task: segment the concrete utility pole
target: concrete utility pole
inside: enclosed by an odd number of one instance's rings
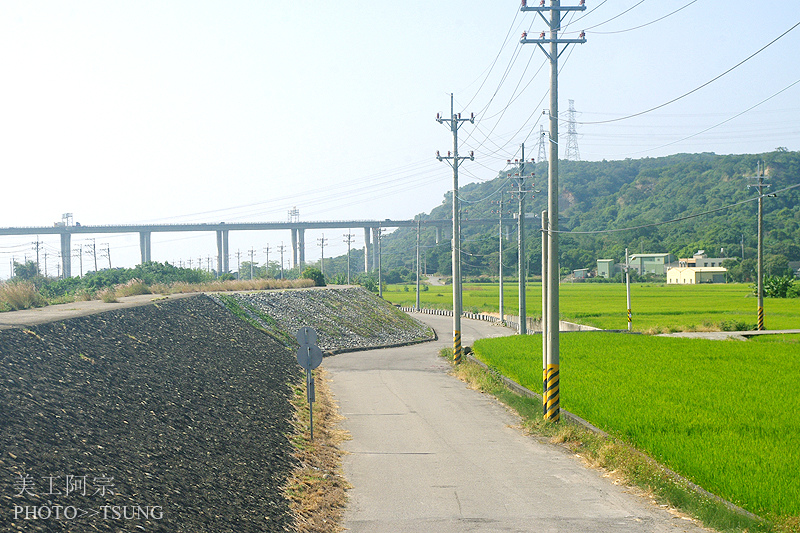
[[[321,248],[321,262],[320,260],[321,268],[321,272],[324,277],[324,248],[326,243],[328,239],[325,238],[323,233],[321,238],[318,238],[317,241],[319,245]]]
[[[41,273],[40,266],[40,258],[39,253],[40,247],[43,243],[44,242],[40,241],[38,235],[37,238],[32,244],[34,246],[36,253],[36,268],[37,274]]]
[[[541,325],[542,331],[543,367],[543,413],[545,417],[547,413],[546,391],[547,389],[547,369],[548,339],[547,330],[548,320],[547,315],[549,308],[547,297],[547,285],[545,282],[548,276],[548,258],[547,254],[548,236],[547,230],[549,222],[548,219],[548,213],[546,210],[541,213],[541,239],[542,298],[542,314]]]
[[[378,293],[380,298],[382,298],[382,250],[381,246],[382,236],[384,229],[379,227],[377,230],[377,238],[378,262]]]
[[[517,185],[517,189],[510,191],[518,196],[519,205],[517,217],[518,219],[518,272],[519,278],[518,285],[519,299],[518,303],[519,307],[519,334],[523,335],[527,334],[526,290],[525,235],[525,193],[531,191],[525,189],[525,181],[524,169],[525,165],[524,152],[524,143],[521,147],[521,160],[515,160],[514,164],[517,168],[513,175]],[[510,159],[506,163],[511,164]],[[513,174],[509,172],[509,177]],[[529,175],[533,176],[533,172]]]
[[[415,260],[416,280],[416,310],[420,312],[420,243],[420,227],[421,221],[418,215],[417,221],[416,244],[416,256]]]
[[[279,249],[281,259],[280,272],[280,279],[284,279],[284,256],[285,246],[283,241],[282,240]]]
[[[501,323],[505,323],[504,314],[504,297],[503,274],[503,195],[502,190],[500,193],[500,200],[492,202],[497,203],[498,207],[497,212],[499,216],[499,262],[499,311],[500,319]]]
[[[250,257],[250,280],[252,280],[254,276],[254,255],[255,251],[252,247],[249,251]]]
[[[351,245],[354,241],[354,234],[349,233],[350,230],[348,230],[348,233],[344,234],[344,242],[348,245],[347,260],[347,284],[350,285],[351,279],[350,281],[351,261]]]
[[[631,303],[630,280],[629,272],[630,270],[628,250],[626,247],[625,252],[625,272],[626,284],[627,306],[628,331],[632,331],[632,316]]]
[[[547,39],[543,31],[537,39],[528,39],[526,33],[522,34],[521,44],[536,44],[549,59],[551,68],[550,108],[549,115],[550,121],[548,189],[548,257],[547,296],[549,309],[547,316],[547,387],[546,394],[547,410],[545,416],[545,420],[556,421],[560,420],[559,373],[559,281],[558,218],[559,214],[558,203],[558,59],[566,46],[559,52],[559,44],[581,44],[587,42],[582,31],[578,39],[567,39],[559,38],[558,33],[561,27],[562,13],[572,11],[582,11],[586,9],[585,5],[561,7],[560,0],[551,0],[549,8],[543,5],[527,7],[527,0],[522,0],[521,11],[535,11],[548,24],[550,35]],[[545,17],[544,12],[550,12],[550,21]],[[544,48],[543,44],[549,44],[549,51]]]
[[[752,187],[756,187],[758,191],[758,235],[757,258],[757,301],[757,330],[764,330],[763,287],[763,200],[764,196],[763,189],[771,186],[764,183],[764,167],[763,162],[758,162],[757,176],[751,178],[757,179],[757,185],[748,185],[748,188]]]
[[[101,248],[101,252],[102,252],[101,256],[107,258],[108,260],[108,268],[111,269],[112,267],[111,263],[110,250],[110,244],[108,243],[102,243],[105,247],[106,248]]]
[[[264,251],[266,255],[265,268],[265,273],[268,278],[269,276],[269,253],[270,247],[268,243],[264,248]]]
[[[240,266],[241,251],[237,249],[236,255],[237,259],[237,279],[241,279],[241,274],[240,270],[241,270]],[[201,263],[199,264],[200,268],[201,268]],[[191,265],[191,259],[190,261],[190,267]]]
[[[83,273],[82,258],[83,255],[82,244],[78,244],[77,256],[79,260],[80,270],[80,277],[83,277]]]
[[[454,363],[460,363],[462,355],[461,338],[461,325],[462,301],[460,256],[461,252],[460,241],[460,229],[458,187],[458,168],[464,159],[474,160],[474,152],[470,152],[470,157],[458,157],[458,129],[466,120],[474,124],[474,114],[467,119],[462,119],[460,114],[455,114],[453,106],[453,96],[451,92],[451,111],[450,118],[446,119],[437,113],[436,119],[440,124],[446,122],[449,126],[453,135],[453,152],[448,151],[448,156],[443,156],[437,151],[436,156],[439,161],[445,160],[453,169],[453,190],[452,194],[453,212],[452,258],[453,314],[453,359]]]
[[[87,254],[91,254],[93,256],[94,264],[94,272],[98,272],[97,259],[96,240],[94,237],[91,244],[87,244],[87,248],[89,248],[89,250],[87,250]]]

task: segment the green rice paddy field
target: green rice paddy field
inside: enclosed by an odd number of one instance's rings
[[[782,335],[750,341],[718,341],[600,332],[560,334],[561,406],[626,441],[710,491],[763,517],[800,517],[800,335]],[[535,335],[478,340],[473,348],[480,359],[533,391],[541,390],[542,369],[541,338]],[[709,294],[719,294],[719,301],[730,302],[742,297],[729,285],[718,293],[702,293],[699,300],[724,310]],[[650,320],[678,316],[652,313]],[[678,298],[667,300],[669,307],[679,307]],[[675,291],[670,294],[686,298],[687,292]],[[673,288],[653,287],[653,291]],[[586,308],[598,303],[586,302]]]
[[[728,329],[732,330],[755,329],[757,301],[751,294],[751,287],[747,284],[688,285],[632,284],[633,331],[660,332]],[[559,293],[561,319],[607,329],[627,329],[626,293],[624,284],[578,283],[561,285]],[[765,328],[770,329],[800,329],[800,298],[786,299],[766,298],[765,303]],[[499,293],[497,284],[464,284],[463,309],[471,311],[498,312]],[[420,292],[422,307],[452,308],[452,286],[443,286],[429,286],[427,291]],[[393,303],[406,306],[414,306],[416,298],[413,285],[392,285],[383,292],[384,298]],[[541,283],[531,283],[526,289],[528,317],[541,317]],[[506,283],[504,289],[504,310],[507,315],[518,315],[518,293],[516,284]]]

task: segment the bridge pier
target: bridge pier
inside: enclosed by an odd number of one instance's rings
[[[370,270],[370,257],[372,246],[371,248],[370,235],[370,228],[366,227],[364,229],[364,272],[369,274]]]
[[[71,234],[66,232],[60,234],[61,242],[62,272],[63,278],[65,279],[71,277]]]
[[[140,248],[141,264],[151,261],[151,232],[147,231],[139,232],[140,242]]]
[[[217,276],[218,276],[224,273],[228,273],[229,269],[229,230],[216,230],[217,248],[218,253],[217,256]]]
[[[438,245],[441,239],[441,227],[437,225],[438,226],[434,226],[435,230],[435,243]]]
[[[302,227],[297,230],[298,234],[298,261],[301,268],[305,265],[305,246],[304,233],[305,231]]]

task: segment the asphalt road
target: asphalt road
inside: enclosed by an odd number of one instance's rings
[[[353,438],[342,445],[347,453],[343,465],[346,478],[352,484],[344,525],[350,531],[376,533],[414,532],[646,532],[706,531],[690,521],[671,513],[581,463],[580,459],[561,447],[540,442],[517,429],[517,418],[492,398],[467,388],[465,384],[447,373],[449,364],[437,355],[440,348],[452,346],[452,318],[417,314],[417,318],[433,326],[439,334],[440,341],[406,347],[341,354],[323,361],[332,378],[331,386],[345,419],[341,425]],[[509,330],[485,322],[462,320],[462,337],[466,346],[477,338],[512,334]]]

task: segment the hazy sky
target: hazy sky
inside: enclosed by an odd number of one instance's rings
[[[4,198],[0,212],[0,226],[50,226],[68,211],[83,225],[156,222],[283,221],[295,205],[302,220],[411,218],[440,204],[452,181],[451,169],[433,156],[452,147],[450,131],[435,121],[436,112],[449,113],[449,94],[454,92],[457,112],[476,114],[476,124],[461,128],[462,150],[475,150],[476,160],[461,167],[461,183],[494,178],[525,141],[527,153],[535,156],[543,109],[548,106],[549,68],[537,45],[519,45],[523,30],[535,37],[546,25],[536,13],[520,13],[518,2],[464,0],[307,2],[277,0],[220,2],[184,1],[6,1],[0,3],[0,156]],[[757,153],[783,147],[800,150],[800,28],[796,28],[718,80],[666,106],[638,117],[597,124],[645,111],[691,92],[744,60],[800,22],[800,3],[795,1],[587,0],[587,11],[565,16],[564,35],[572,38],[585,29],[588,43],[569,47],[560,58],[560,108],[564,121],[570,98],[575,102],[580,157],[585,160],[640,158],[684,152]],[[153,234],[153,260],[174,262],[216,254],[214,234]],[[290,242],[289,233],[233,232],[230,251],[256,249],[258,262],[264,261],[263,246]],[[133,266],[139,257],[137,236],[96,236],[98,243],[110,243],[113,266]],[[8,277],[10,259],[33,255],[30,237],[1,237],[0,278]],[[326,258],[346,252],[341,231],[327,231]],[[51,276],[56,273],[57,236],[43,236]],[[319,258],[318,232],[308,232],[306,256]],[[567,123],[562,121],[560,145],[566,148]],[[363,246],[363,233],[356,230],[356,246]],[[74,237],[75,248],[92,236]]]

